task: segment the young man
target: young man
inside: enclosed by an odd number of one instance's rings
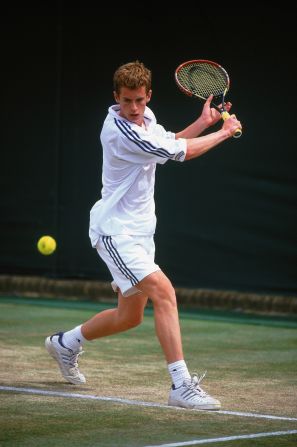
[[[114,97],[117,104],[110,107],[101,132],[101,141],[103,149],[102,197],[93,207],[90,214],[90,241],[108,267],[113,278],[112,287],[118,294],[118,306],[95,315],[89,320],[74,329],[47,337],[45,344],[49,353],[57,362],[64,378],[75,385],[87,382],[78,368],[78,360],[83,343],[133,328],[141,323],[148,298],[153,302],[156,333],[165,357],[172,382],[168,404],[188,408],[211,409],[218,409],[222,406],[219,401],[208,394],[199,386],[200,379],[195,375],[191,378],[184,359],[175,291],[170,281],[154,261],[154,235],[156,223],[154,199],[154,187],[156,163],[163,164],[169,160],[182,162],[199,156],[232,136],[241,125],[234,115],[223,123],[220,130],[197,138],[207,128],[220,120],[220,114],[210,106],[211,96],[205,103],[200,117],[184,130],[176,134],[167,131],[157,123],[154,114],[147,106],[152,94],[151,85],[151,71],[138,61],[119,66],[114,75]],[[231,104],[227,102],[226,109],[230,110]]]

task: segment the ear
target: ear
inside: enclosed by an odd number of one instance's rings
[[[113,92],[114,98],[117,103],[119,103],[119,98],[118,94],[114,91]]]
[[[148,103],[151,99],[152,94],[152,90],[149,90],[149,91],[146,96],[146,103]]]

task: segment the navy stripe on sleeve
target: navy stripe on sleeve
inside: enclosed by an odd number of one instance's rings
[[[155,146],[150,142],[142,139],[136,131],[131,129],[130,125],[126,122],[115,118],[115,123],[119,129],[129,140],[133,142],[138,146],[139,146],[142,151],[152,154],[154,154],[162,158],[170,158],[170,159],[174,158],[175,154],[172,154],[163,148],[159,148]]]

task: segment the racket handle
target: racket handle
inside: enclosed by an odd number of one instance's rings
[[[226,111],[223,111],[221,114],[221,116],[224,121],[230,118],[230,114]],[[234,138],[238,138],[241,137],[242,133],[242,130],[239,128],[238,128],[233,135]]]

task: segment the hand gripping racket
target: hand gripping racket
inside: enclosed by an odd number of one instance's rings
[[[182,63],[175,71],[175,80],[180,90],[189,96],[194,96],[205,101],[210,95],[214,95],[211,104],[218,112],[219,111],[223,120],[230,118],[230,114],[225,110],[225,97],[229,89],[230,83],[229,77],[225,69],[217,63],[207,60],[193,60]],[[242,135],[242,131],[239,127],[234,133],[233,137],[238,138]]]

